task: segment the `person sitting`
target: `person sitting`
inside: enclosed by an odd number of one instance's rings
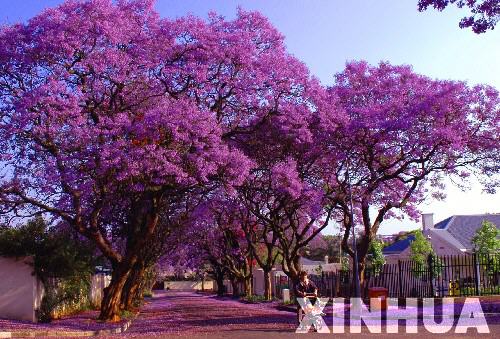
[[[308,277],[307,272],[301,271],[299,274],[299,283],[295,287],[295,295],[296,299],[299,298],[308,298],[312,305],[314,305],[317,299],[317,294],[318,290],[316,286]],[[302,307],[297,303],[297,318],[299,324],[302,317]]]

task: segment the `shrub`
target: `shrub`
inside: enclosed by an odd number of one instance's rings
[[[39,321],[47,322],[55,317],[89,307],[88,295],[90,286],[90,278],[98,261],[95,255],[95,249],[86,240],[74,236],[71,231],[60,227],[48,227],[42,217],[38,217],[21,226],[9,228],[5,227],[0,228],[0,255],[17,258],[29,256],[33,258],[33,266],[35,274],[45,286],[45,293],[38,314]]]
[[[254,303],[262,302],[266,302],[269,300],[266,300],[265,296],[256,295],[252,295],[250,296],[246,296],[242,299],[248,302],[256,302]]]

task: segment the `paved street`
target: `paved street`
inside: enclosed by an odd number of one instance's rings
[[[259,333],[270,331],[277,331],[294,332],[294,314],[254,305],[245,304],[232,300],[219,300],[212,296],[206,296],[188,292],[160,292],[155,295],[154,301],[146,305],[143,310],[126,333],[127,335],[142,337],[147,334],[156,335],[160,333],[177,335],[210,334],[216,332],[221,335],[225,333],[231,334],[235,331],[242,330]]]
[[[221,300],[212,296],[201,295],[189,292],[159,292],[151,302],[146,305],[141,313],[130,328],[124,335],[137,338],[150,337],[172,338],[179,337],[224,338],[236,338],[240,339],[249,338],[302,338],[305,334],[295,334],[294,314],[286,311],[280,311],[258,304],[246,304],[231,300]],[[424,338],[431,337],[447,338],[456,337],[492,337],[500,334],[500,318],[487,318],[491,333],[478,335],[475,329],[470,329],[466,335],[455,335],[453,331],[447,334],[433,335],[420,326],[418,335],[400,333],[399,336]],[[384,326],[381,334],[371,334],[363,327],[363,334],[308,334],[313,335],[343,337],[362,336],[379,337],[388,335]],[[331,325],[331,319],[326,318],[327,323]],[[400,326],[400,332],[404,330],[404,326]]]

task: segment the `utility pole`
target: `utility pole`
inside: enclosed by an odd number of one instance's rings
[[[355,298],[361,298],[360,287],[360,283],[358,263],[358,258],[356,236],[354,226],[354,221],[353,202],[351,182],[349,172],[349,161],[347,158],[347,165],[346,174],[349,192],[350,208],[350,224],[352,235],[353,259],[353,273],[354,295]]]

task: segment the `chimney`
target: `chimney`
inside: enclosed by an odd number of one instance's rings
[[[422,214],[422,222],[423,230],[427,230],[432,229],[434,228],[433,213],[426,213]]]

